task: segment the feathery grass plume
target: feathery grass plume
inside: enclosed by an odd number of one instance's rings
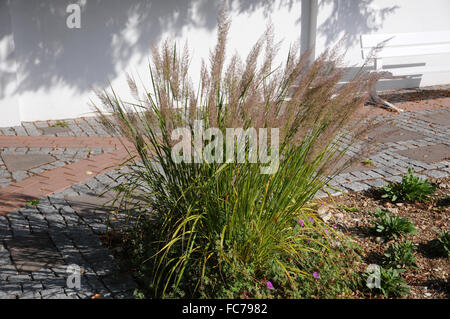
[[[154,280],[150,284],[156,295],[163,296],[181,290],[189,296],[197,296],[207,290],[212,297],[218,286],[230,284],[221,275],[225,268],[245,277],[256,285],[264,284],[264,278],[285,278],[291,289],[295,289],[301,280],[309,280],[314,270],[304,260],[305,253],[321,249],[331,249],[327,243],[335,235],[325,236],[326,227],[318,221],[299,227],[298,220],[307,220],[311,213],[306,205],[339,169],[335,167],[347,147],[342,145],[343,135],[350,145],[352,138],[358,138],[363,126],[352,117],[368,98],[367,91],[377,78],[376,74],[359,73],[348,83],[338,85],[345,74],[338,48],[324,52],[309,66],[308,55],[299,55],[298,44],[293,45],[283,63],[275,65],[279,44],[275,43],[273,28],[269,26],[244,60],[236,53],[226,65],[226,43],[231,21],[223,11],[219,19],[217,45],[210,55],[209,65],[203,61],[198,88],[194,87],[189,76],[189,58],[187,46],[182,53],[166,41],[159,47],[153,47],[150,67],[151,89],[140,95],[133,79],[129,76],[129,84],[134,96],[141,96],[133,102],[123,102],[112,89],[100,95],[101,102],[114,116],[108,116],[97,106],[100,117],[132,143],[135,149],[129,153],[138,155],[129,162],[131,170],[124,175],[128,181],[119,192],[118,199],[124,201],[138,191],[144,206],[151,206],[158,222],[157,226],[152,225],[153,243],[139,243],[146,246],[142,265]],[[175,163],[171,155],[176,142],[171,139],[172,129],[184,127],[194,136],[194,120],[203,120],[205,130],[215,126],[225,135],[226,128],[280,128],[279,168],[272,174],[261,174],[260,168],[264,163],[240,163],[235,159],[230,162]],[[274,269],[279,269],[275,277],[268,274]],[[274,285],[279,287],[278,282],[271,279]]]

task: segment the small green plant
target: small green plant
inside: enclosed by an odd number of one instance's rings
[[[343,210],[347,212],[359,212],[362,211],[358,208],[354,207],[348,207],[344,205],[340,205],[336,207],[339,208],[337,209]]]
[[[442,253],[446,256],[448,257],[450,254],[450,233],[443,229],[439,234],[438,240],[440,244]]]
[[[68,126],[69,123],[65,121],[57,121],[56,123],[51,126],[54,127],[64,127]]]
[[[400,297],[405,295],[409,292],[409,288],[407,284],[403,279],[400,274],[405,271],[403,269],[389,268],[387,269],[381,268],[381,276],[380,280],[381,282],[381,286],[380,290],[385,297]]]
[[[372,160],[368,159],[364,160],[361,162],[366,166],[374,166],[375,164]]]
[[[41,202],[38,200],[30,200],[32,201],[28,201],[27,200],[26,205],[31,206],[36,206]]]
[[[387,238],[397,238],[398,236],[402,236],[411,235],[417,233],[417,230],[412,222],[405,218],[397,216],[391,216],[386,210],[376,209],[377,211],[371,215],[377,218],[373,223],[371,229],[375,232]]]
[[[416,260],[414,252],[417,248],[409,241],[402,241],[392,244],[386,251],[384,255],[384,263],[387,267],[396,268],[414,267],[415,269],[416,264]]]
[[[424,179],[414,175],[414,171],[410,167],[407,174],[402,176],[401,182],[392,182],[385,186],[382,190],[382,198],[387,198],[393,202],[398,201],[417,201],[422,202],[427,201],[432,194],[434,194],[436,187],[435,185],[428,181],[428,179]]]

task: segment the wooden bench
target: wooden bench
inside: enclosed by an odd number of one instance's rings
[[[435,72],[445,72],[450,71],[450,65],[443,67],[431,67],[423,66],[389,69],[383,68],[383,59],[387,58],[400,57],[430,55],[450,53],[450,30],[448,31],[441,31],[408,33],[386,34],[369,34],[361,35],[361,47],[363,59],[374,59],[374,72],[384,72],[387,70],[390,72],[383,73],[389,78],[407,78],[414,75],[420,75],[424,73]],[[372,100],[376,103],[381,103],[382,106],[399,111],[403,111],[390,103],[377,96],[375,86],[371,93]]]

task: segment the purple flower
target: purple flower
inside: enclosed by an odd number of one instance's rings
[[[313,217],[309,217],[310,222],[313,223],[314,221]]]
[[[333,227],[334,228],[336,229],[337,228],[337,224],[334,224]]]
[[[313,275],[314,278],[318,279],[319,277],[319,276],[318,272],[314,272]]]
[[[327,236],[329,235],[328,230],[329,229],[325,229],[325,232]]]
[[[304,227],[304,223],[302,219],[299,219],[298,221],[301,227]]]
[[[267,281],[267,284],[266,282],[268,289],[273,290],[274,289],[273,284],[269,281]]]
[[[307,240],[308,245],[310,242],[310,240]]]

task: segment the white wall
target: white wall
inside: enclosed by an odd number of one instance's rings
[[[104,87],[109,80],[121,96],[127,96],[128,92],[124,72],[139,74],[144,82],[148,83],[147,61],[151,41],[156,43],[167,37],[175,38],[182,45],[187,38],[194,57],[191,67],[193,72],[200,66],[200,57],[208,58],[209,51],[215,44],[216,19],[221,0],[42,0],[38,1],[22,0],[0,0],[0,126],[15,125],[22,121],[58,119],[89,115],[93,111],[87,103],[93,98],[92,87]],[[319,0],[317,53],[331,45],[345,33],[349,34],[347,59],[352,64],[362,63],[358,39],[361,33],[380,32],[384,33],[439,30],[450,29],[450,0],[433,0],[433,5],[425,4],[423,0]],[[250,47],[263,32],[270,16],[274,25],[278,39],[285,39],[281,54],[285,54],[290,43],[299,40],[307,31],[302,23],[302,0],[230,0],[233,20],[230,36],[229,55],[237,49],[241,55],[246,55]],[[76,2],[82,4],[81,29],[69,29],[66,25],[66,5]],[[425,75],[420,79],[402,85],[427,85],[439,83],[450,83],[449,73]],[[426,63],[439,65],[450,61],[448,56],[428,57]]]
[[[11,25],[11,18],[9,8],[7,5],[6,1],[0,1],[0,127],[10,125],[16,125],[20,123],[20,117],[19,102],[17,92],[17,72],[14,51],[14,42]]]
[[[0,125],[16,125],[18,119],[6,111],[20,103],[20,121],[29,121],[69,118],[93,114],[88,102],[96,97],[92,91],[93,87],[104,88],[110,80],[114,88],[121,96],[129,97],[125,71],[140,76],[148,84],[148,60],[151,42],[157,43],[167,37],[174,38],[182,46],[187,38],[194,57],[191,66],[192,71],[199,70],[200,57],[208,59],[210,49],[215,45],[217,16],[221,0],[199,0],[188,1],[170,0],[82,0],[81,29],[69,29],[66,25],[66,6],[76,0],[44,0],[40,1],[18,0],[0,0],[4,9],[9,2],[9,10],[0,10],[3,14],[12,16],[11,26],[1,27],[0,44],[7,47],[13,39],[15,46],[14,57],[9,57],[8,63],[17,62],[18,68],[16,76],[18,86],[4,94],[12,79],[2,79],[0,91],[0,118],[7,118]],[[250,47],[264,31],[270,16],[280,38],[285,40],[283,53],[287,52],[288,44],[299,39],[300,11],[301,3],[293,0],[235,0],[231,2],[233,24],[230,31],[229,54],[237,50],[243,55],[247,54]],[[0,54],[0,63],[6,58]],[[2,43],[9,40],[7,45]]]
[[[363,64],[360,46],[360,34],[419,32],[450,30],[450,0],[435,0],[431,1],[415,0],[319,0],[319,11],[317,25],[317,54],[330,47],[345,35],[347,35],[346,48],[346,59],[348,64]],[[450,72],[438,72],[424,74],[413,79],[379,82],[378,89],[384,89],[424,86],[450,83]],[[448,54],[384,59],[383,64],[388,65],[405,66],[410,63],[420,63],[430,67],[441,66],[450,71],[450,53]]]

